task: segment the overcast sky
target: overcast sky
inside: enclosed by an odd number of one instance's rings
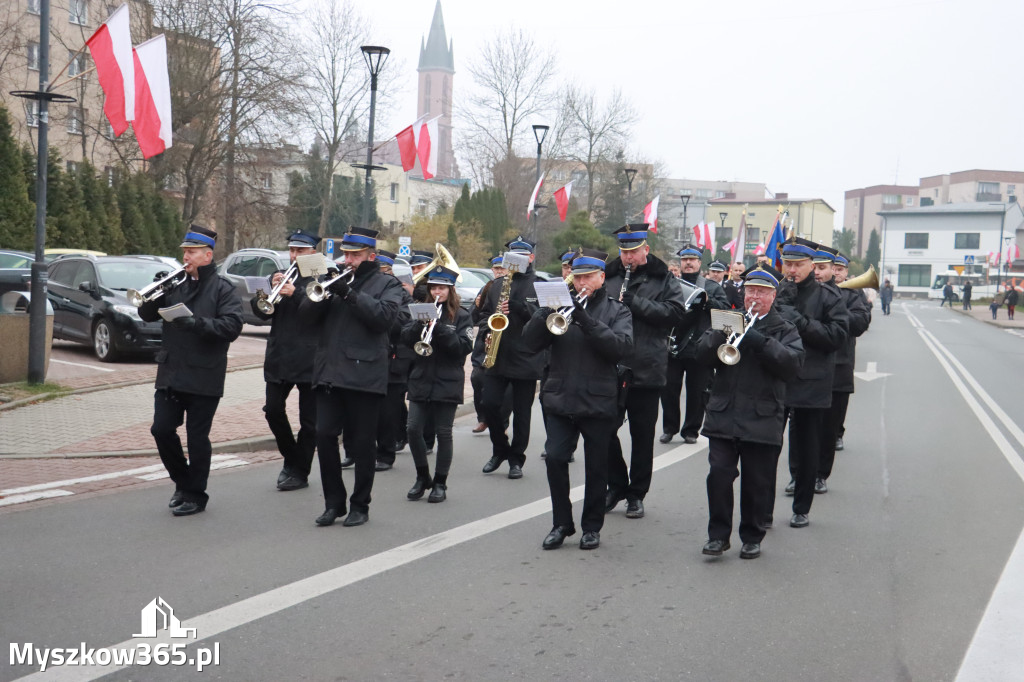
[[[671,178],[765,182],[771,192],[788,192],[793,198],[822,197],[837,210],[836,225],[840,227],[844,190],[893,182],[916,185],[921,177],[970,169],[1024,170],[1022,61],[1020,45],[1024,42],[1024,0],[518,0],[506,3],[471,0],[442,0],[445,25],[455,51],[454,108],[470,84],[466,66],[483,43],[509,24],[525,28],[557,52],[560,83],[574,79],[606,93],[619,86],[641,111],[633,145],[645,157],[660,160]],[[403,68],[398,79],[399,98],[388,123],[402,127],[416,118],[416,69],[420,42],[428,32],[436,0],[353,0],[373,24],[377,44],[388,46]]]

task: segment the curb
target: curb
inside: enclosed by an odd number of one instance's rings
[[[988,325],[1002,329],[1019,329],[1024,328],[1015,325],[1003,324],[1001,320],[995,320],[979,318],[969,313],[971,311],[965,311],[960,308],[954,308],[953,311],[963,316]]]

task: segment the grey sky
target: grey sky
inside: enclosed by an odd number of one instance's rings
[[[1024,3],[1019,0],[815,0],[692,0],[688,1],[644,0],[518,0],[508,3],[442,0],[446,29],[455,46],[454,108],[471,83],[465,66],[483,42],[507,25],[523,26],[557,52],[560,83],[575,79],[605,93],[619,86],[641,111],[633,143],[640,154],[662,161],[670,177],[765,182],[771,191],[789,192],[791,197],[823,196],[837,211],[836,226],[840,226],[844,190],[883,183],[917,184],[919,177],[968,169],[1024,170],[1020,44],[1024,41]],[[402,127],[415,118],[416,68],[420,41],[428,31],[435,0],[354,0],[374,26],[374,34],[405,67],[397,84],[401,92],[387,124]]]

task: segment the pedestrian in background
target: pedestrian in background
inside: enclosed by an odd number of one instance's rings
[[[1005,300],[1008,312],[1008,318],[1012,321],[1014,318],[1015,306],[1019,300],[1019,295],[1016,289],[1012,285],[1008,285]]]
[[[973,286],[971,282],[967,281],[963,286],[963,310],[972,310],[971,302]]]
[[[887,279],[880,293],[880,297],[883,315],[889,315],[893,293],[893,287],[891,281]]]
[[[948,300],[950,309],[954,300],[954,292],[953,287],[951,283],[947,282],[943,288],[943,298],[940,304],[941,308]]]

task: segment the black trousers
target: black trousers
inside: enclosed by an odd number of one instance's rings
[[[162,462],[175,485],[187,501],[205,503],[209,497],[206,492],[210,468],[212,448],[209,435],[220,397],[200,395],[157,388],[154,400],[154,419],[151,429]],[[177,428],[185,423],[189,456],[186,460]]]
[[[471,382],[473,393],[474,408],[476,412],[478,423],[486,423],[486,419],[483,400],[484,389],[483,386],[483,379],[486,373],[485,369],[481,367],[473,367],[471,374]],[[501,411],[503,418],[504,429],[507,429],[510,416],[512,412],[512,391],[510,385],[506,391],[502,403]]]
[[[712,376],[710,368],[701,365],[693,358],[670,358],[668,362],[665,385],[661,390],[661,400],[663,416],[662,432],[697,438],[703,421],[706,403],[705,394]],[[685,414],[680,428],[680,394],[685,380]]]
[[[661,389],[629,387],[627,395],[625,412],[619,415],[611,434],[608,461],[608,491],[632,499],[643,500],[650,488],[653,465],[653,447]],[[616,431],[627,415],[631,440],[631,460],[628,470]]]
[[[376,460],[390,464],[394,464],[397,443],[407,440],[405,433],[406,427],[406,413],[405,396],[407,388],[406,384],[389,383],[386,395],[381,403],[376,438]]]
[[[815,482],[818,474],[818,466],[823,432],[827,431],[829,408],[791,408],[789,422],[789,466],[795,485],[795,491],[792,509],[794,514],[808,514],[813,503]]]
[[[818,478],[829,479],[834,464],[836,439],[843,436],[845,432],[844,424],[850,397],[850,393],[833,391],[832,396],[832,404],[828,411],[825,427],[822,431],[821,452],[818,467]]]
[[[532,408],[536,391],[537,381],[508,378],[488,372],[483,379],[483,399],[485,419],[492,444],[492,456],[504,461],[521,466],[525,463],[525,452],[529,442]],[[512,393],[512,424],[513,436],[510,442],[504,428],[505,420],[502,415],[502,405],[506,391],[510,386]]]
[[[409,446],[417,468],[428,466],[427,447],[424,437],[424,430],[428,422],[432,424],[436,434],[437,450],[435,474],[445,481],[449,472],[453,456],[453,441],[452,430],[457,404],[453,403],[426,401],[411,401],[409,408],[408,434]]]
[[[729,540],[732,530],[734,502],[734,480],[740,476],[740,514],[739,537],[743,543],[760,543],[766,533],[758,527],[758,521],[763,518],[763,511],[767,506],[774,483],[771,477],[774,466],[778,446],[747,442],[736,439],[710,438],[708,459],[710,467],[706,482],[709,508],[709,518],[708,533],[709,539]]]
[[[570,494],[569,459],[577,447],[579,436],[583,436],[585,463],[585,489],[581,523],[582,531],[600,531],[603,526],[607,475],[608,445],[614,433],[614,420],[607,418],[574,418],[549,413],[547,417],[546,462],[547,476],[552,504],[553,525],[574,527]]]
[[[368,512],[375,471],[375,439],[381,403],[385,399],[383,395],[359,391],[323,387],[316,389],[317,409],[317,444],[320,469],[326,508],[334,508],[340,513],[346,511],[347,492],[343,481],[338,436],[343,433],[346,456],[355,460],[355,480],[350,501],[352,510]]]
[[[266,400],[263,410],[270,429],[275,438],[278,449],[284,460],[284,469],[290,474],[304,479],[309,476],[316,446],[316,399],[311,384],[283,382],[268,382],[266,386]],[[297,387],[299,395],[299,417],[300,427],[297,438],[294,434],[286,412],[286,401],[292,390]]]

